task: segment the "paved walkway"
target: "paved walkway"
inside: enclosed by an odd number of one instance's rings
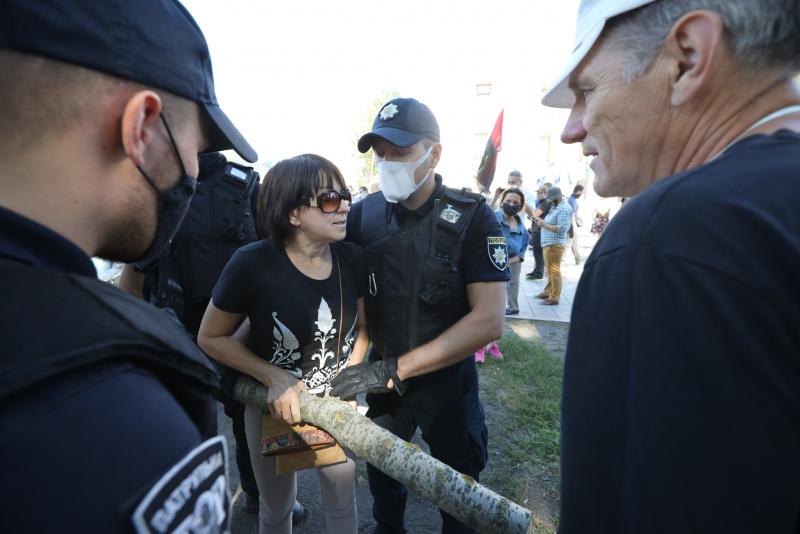
[[[533,252],[530,248],[526,253],[521,275],[520,291],[518,301],[520,308],[520,314],[508,317],[517,318],[569,322],[571,316],[573,303],[577,286],[583,270],[583,263],[576,266],[572,252],[569,248],[565,251],[564,260],[561,265],[562,279],[562,290],[561,299],[558,305],[550,306],[540,306],[540,300],[534,297],[542,292],[547,283],[547,277],[537,282],[526,280],[525,275],[532,271],[534,266]],[[589,232],[586,223],[578,232],[579,251],[583,260],[587,259],[595,244],[595,239]]]

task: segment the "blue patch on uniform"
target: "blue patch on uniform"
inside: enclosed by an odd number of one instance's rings
[[[137,533],[158,534],[176,534],[204,532],[213,533],[230,533],[229,511],[231,499],[228,483],[227,447],[223,437],[218,436],[203,443],[194,449],[168,471],[160,480],[156,482],[135,510],[132,520]]]
[[[491,262],[498,270],[503,271],[508,267],[508,252],[506,238],[504,237],[487,237],[487,246],[489,257]]]

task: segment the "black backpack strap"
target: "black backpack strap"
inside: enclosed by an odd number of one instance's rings
[[[362,201],[361,226],[361,231],[362,243],[365,247],[377,241],[387,233],[387,210],[388,204],[382,192],[377,192],[369,195]]]

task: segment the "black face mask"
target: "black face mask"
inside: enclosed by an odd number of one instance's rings
[[[197,182],[195,177],[188,175],[169,127],[162,112],[161,117],[182,169],[182,175],[177,185],[172,189],[163,191],[158,188],[141,167],[137,167],[147,181],[158,193],[159,199],[157,214],[157,226],[155,236],[151,245],[145,253],[135,261],[140,261],[154,257],[160,253],[171,240],[178,229],[189,207],[191,199],[194,194]]]
[[[519,205],[513,205],[506,203],[502,203],[502,209],[505,214],[510,217],[518,214],[520,210],[521,206]]]

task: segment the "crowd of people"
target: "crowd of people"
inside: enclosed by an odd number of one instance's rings
[[[350,190],[336,165],[318,154],[305,154],[277,162],[260,181],[250,167],[229,164],[218,152],[231,149],[251,164],[258,155],[223,112],[216,98],[209,51],[200,28],[177,0],[106,3],[89,0],[0,0],[0,162],[0,269],[2,273],[0,448],[6,461],[2,515],[8,532],[147,532],[228,531],[231,499],[227,478],[227,442],[216,433],[216,399],[222,399],[235,425],[237,460],[262,533],[289,533],[303,511],[296,499],[296,469],[316,468],[329,533],[357,533],[354,451],[335,445],[305,466],[289,466],[281,449],[292,436],[327,434],[301,420],[301,395],[336,396],[355,408],[357,395],[365,394],[371,421],[408,442],[419,428],[434,457],[478,482],[488,459],[488,437],[475,363],[499,352],[505,317],[516,315],[522,263],[530,246],[535,257],[530,279],[548,281],[538,298],[545,307],[560,304],[561,264],[567,249],[585,266],[574,303],[563,377],[560,532],[796,532],[800,523],[800,365],[800,301],[793,289],[800,256],[795,200],[800,197],[800,93],[791,78],[800,71],[800,3],[796,0],[581,0],[573,53],[564,71],[541,99],[544,105],[571,109],[561,141],[580,144],[592,160],[595,193],[627,200],[609,225],[610,204],[595,209],[590,233],[601,238],[586,261],[577,249],[582,184],[568,196],[550,183],[527,192],[516,169],[493,195],[449,188],[436,171],[443,154],[439,123],[428,105],[409,97],[385,102],[357,149],[374,154],[380,187]],[[375,533],[405,533],[406,486],[368,464]],[[269,388],[268,410],[231,399],[230,383],[245,374]],[[91,256],[127,263],[119,289],[97,280]],[[441,510],[443,533],[475,532],[457,518]],[[753,196],[771,199],[763,209],[752,210]]]

